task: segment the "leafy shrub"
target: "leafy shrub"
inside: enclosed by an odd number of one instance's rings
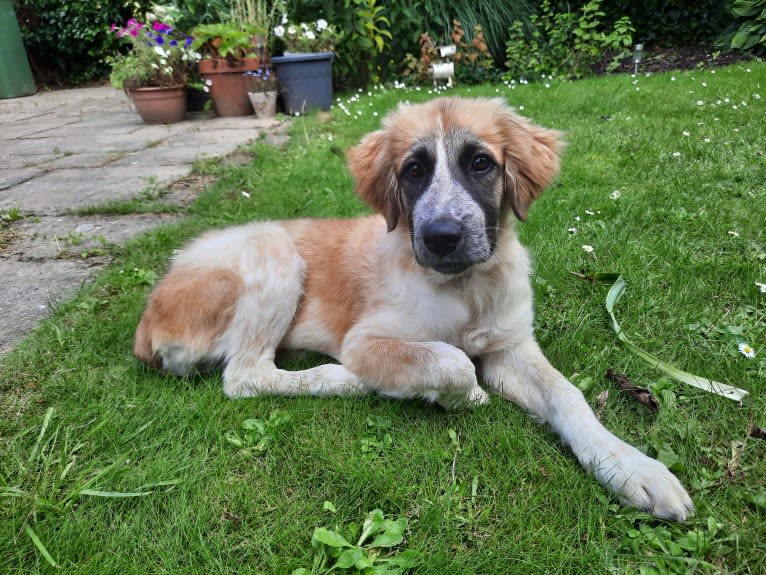
[[[378,5],[376,0],[344,0],[344,9],[337,23],[342,28],[342,37],[338,45],[336,69],[334,73],[343,86],[364,87],[371,81],[379,81],[379,76],[376,72],[376,60],[388,47],[393,37],[388,28],[390,22],[384,14],[384,8]]]
[[[654,0],[611,0],[601,5],[605,15],[603,20],[607,25],[615,22],[623,16],[628,16],[635,27],[637,41],[647,44],[681,45],[710,43],[732,22],[732,16],[723,7],[721,0],[669,0],[661,2]],[[558,11],[577,11],[588,0],[554,0],[553,5]]]
[[[449,40],[457,47],[453,58],[455,66],[455,78],[457,82],[472,85],[494,81],[495,77],[494,63],[485,40],[481,25],[475,25],[473,36],[469,42],[459,20],[453,20],[453,29]],[[405,68],[401,76],[419,84],[430,82],[429,68],[433,64],[443,60],[439,54],[438,48],[429,34],[425,32],[420,35],[420,59],[409,53],[405,56]]]
[[[97,2],[86,0],[27,0],[17,6],[17,15],[32,69],[38,82],[45,84],[69,85],[106,76],[109,66],[106,57],[117,52],[117,40],[109,30],[112,23],[123,24],[132,16],[145,12],[149,6],[149,0],[104,0]]]
[[[450,39],[456,45],[455,64],[455,72],[456,80],[461,83],[472,85],[490,82],[496,79],[493,59],[487,44],[482,26],[478,23],[474,27],[472,37],[468,41],[460,21],[456,19],[453,23],[453,32]]]
[[[421,84],[430,81],[429,70],[430,65],[439,60],[439,53],[435,43],[426,31],[420,35],[419,41],[420,47],[420,58],[416,58],[412,53],[407,53],[405,59],[405,68],[401,75],[417,84]]]
[[[736,17],[736,21],[726,30],[722,33],[718,40],[718,44],[729,48],[747,50],[755,47],[766,48],[766,0],[730,0],[727,7],[732,14]]]
[[[531,17],[535,12],[537,2],[524,0],[489,2],[478,0],[457,0],[448,5],[451,12],[450,18],[454,18],[460,21],[466,30],[473,30],[477,25],[481,26],[483,39],[487,46],[489,54],[494,58],[496,67],[502,65],[506,45],[512,24],[517,21],[521,21],[525,29],[530,30]],[[450,19],[446,19],[447,27]]]
[[[580,9],[579,16],[573,12],[555,12],[549,0],[543,0],[540,13],[531,17],[533,32],[527,34],[522,23],[518,21],[512,25],[506,48],[506,64],[508,71],[505,75],[506,79],[524,78],[532,80],[545,76],[559,76],[578,78],[590,75],[592,65],[600,61],[605,53],[626,50],[632,43],[632,33],[635,31],[628,17],[621,17],[610,30],[605,31],[601,19],[605,14],[600,8],[601,0],[591,0]]]
[[[335,50],[337,56],[333,64],[334,83],[341,89],[366,86],[371,80],[379,80],[378,64],[382,54],[389,49],[393,37],[389,29],[391,23],[384,10],[377,0],[288,0],[285,4],[290,21],[315,21],[321,17],[339,30],[340,37]]]

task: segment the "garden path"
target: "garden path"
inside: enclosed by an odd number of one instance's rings
[[[224,157],[264,134],[276,141],[284,137],[285,122],[276,119],[260,120],[255,117],[215,118],[203,113],[174,125],[144,125],[124,94],[110,86],[45,92],[22,98],[0,100],[0,290],[0,355],[8,351],[46,316],[54,303],[70,297],[110,260],[105,245],[120,244],[134,236],[180,215],[174,214],[77,215],[83,208],[149,196],[170,184],[170,194],[162,202],[187,204],[201,187],[188,179],[195,160]]]

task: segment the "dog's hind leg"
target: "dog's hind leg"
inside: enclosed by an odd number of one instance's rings
[[[246,285],[235,306],[232,319],[227,330],[219,339],[218,346],[224,353],[225,368],[223,372],[224,392],[228,397],[237,398],[250,397],[262,394],[297,395],[339,395],[364,393],[361,383],[355,375],[338,364],[327,364],[300,371],[289,371],[277,368],[274,362],[275,352],[290,328],[302,297],[305,265],[290,241],[283,242],[271,241],[268,246],[260,245],[257,254],[250,252],[240,264],[240,274]]]

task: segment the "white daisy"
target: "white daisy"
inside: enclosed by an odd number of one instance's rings
[[[747,342],[743,342],[738,345],[739,350],[743,355],[749,359],[755,358],[755,351]]]

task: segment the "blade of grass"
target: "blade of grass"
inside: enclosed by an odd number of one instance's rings
[[[31,526],[27,524],[25,527],[25,531],[32,541],[35,546],[51,567],[55,568],[59,567],[57,563],[50,554],[42,542],[34,531]]]
[[[614,307],[625,292],[626,287],[624,278],[620,274],[600,274],[595,277],[600,281],[610,280],[616,275],[617,276],[607,295],[605,304],[610,317],[612,326],[617,336],[629,350],[655,368],[676,380],[691,386],[737,401],[741,401],[749,393],[744,390],[715,381],[693,375],[678,368],[662,361],[654,355],[641,349],[629,340],[618,323],[614,314]]]
[[[133,492],[121,492],[105,491],[88,489],[84,489],[77,494],[80,496],[84,496],[82,495],[109,498],[119,498],[142,497],[153,493],[153,491]]]
[[[36,457],[40,447],[41,443],[46,432],[50,421],[52,417],[54,409],[53,407],[49,407],[47,411],[39,434],[36,442],[32,450],[28,459],[28,463],[32,463]]]

